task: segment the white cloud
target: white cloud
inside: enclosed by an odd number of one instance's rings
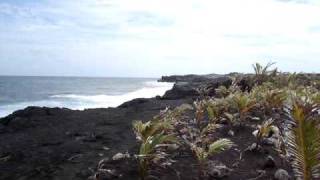
[[[25,57],[41,65],[40,59],[47,53],[53,58],[63,61],[67,64],[79,63],[78,68],[83,68],[88,76],[90,71],[96,75],[129,76],[158,76],[162,74],[181,73],[207,73],[214,72],[223,73],[231,71],[249,71],[251,62],[262,61],[266,62],[272,60],[278,61],[278,65],[286,71],[290,70],[317,71],[316,67],[308,64],[315,64],[320,65],[317,60],[320,56],[318,49],[320,42],[320,7],[315,0],[307,3],[301,1],[245,0],[240,1],[232,0],[157,0],[153,1],[147,0],[93,0],[65,1],[48,0],[44,2],[31,1],[22,5],[11,3],[0,3],[0,18],[7,19],[5,27],[0,27],[0,41],[7,43],[0,45],[1,58],[17,61],[21,57],[11,54],[12,49],[20,51],[25,48],[31,51],[23,50]],[[96,67],[108,67],[110,73]],[[34,55],[34,49],[43,53]],[[300,63],[305,60],[309,63]]]

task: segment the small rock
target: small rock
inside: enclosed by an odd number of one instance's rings
[[[278,145],[279,141],[273,137],[269,138],[263,139],[262,143],[265,145],[268,145],[278,147]]]
[[[229,130],[228,133],[229,136],[234,136],[235,133],[233,132],[235,131]]]
[[[289,180],[290,178],[290,177],[287,171],[283,169],[279,169],[275,172],[274,177],[275,179],[278,180]]]
[[[252,132],[252,135],[256,137],[258,136],[259,130],[256,130]]]
[[[180,147],[176,144],[168,144],[167,146],[169,151],[174,151],[178,149]]]
[[[273,157],[269,155],[266,159],[265,163],[264,164],[264,168],[272,168],[276,167],[276,165],[275,161]]]
[[[102,149],[107,151],[111,149],[105,146],[103,146]]]
[[[252,117],[252,120],[256,121],[260,121],[261,119],[258,117]]]
[[[253,151],[258,149],[258,147],[257,143],[254,143],[247,148],[249,151]]]
[[[274,113],[273,116],[273,118],[277,120],[277,119],[281,119],[281,115],[278,113]]]
[[[266,173],[266,171],[264,170],[257,170],[258,175],[261,176],[265,175]]]
[[[113,162],[114,161],[121,160],[121,159],[130,158],[130,155],[128,153],[122,154],[124,153],[118,153],[116,154],[112,157]]]
[[[112,179],[115,177],[113,175],[105,171],[99,171],[101,172],[97,172],[94,176],[94,179],[97,180],[107,180]]]
[[[238,168],[240,164],[239,162],[236,162],[232,164],[232,168]]]
[[[183,129],[179,130],[181,134],[185,134],[189,132],[189,129],[187,128],[181,128]]]
[[[224,178],[229,176],[232,170],[233,169],[228,168],[228,167],[221,163],[210,162],[208,165],[208,175],[212,178],[219,179]]]
[[[111,160],[109,158],[105,158],[101,160],[100,160],[98,164],[98,169],[105,169],[105,164],[106,164]]]

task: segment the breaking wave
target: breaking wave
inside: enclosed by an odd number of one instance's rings
[[[158,95],[162,96],[166,91],[172,88],[173,84],[171,83],[167,83],[151,81],[149,82],[144,82],[145,86],[138,90],[119,95],[115,95],[101,94],[93,95],[71,94],[63,94],[51,95],[48,99],[39,101],[22,102],[14,104],[4,105],[0,107],[0,117],[3,117],[11,113],[16,110],[22,109],[28,106],[53,107],[62,107],[69,108],[75,110],[82,110],[92,108],[99,108],[116,107],[127,101],[137,98],[149,98],[154,97]]]

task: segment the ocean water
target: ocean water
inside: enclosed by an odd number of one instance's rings
[[[99,78],[67,77],[36,77],[4,76],[0,76],[0,118],[10,114],[16,110],[22,109],[28,106],[63,107],[80,110],[91,108],[110,107],[115,107],[125,102],[135,98],[149,98],[158,95],[162,95],[174,85],[170,83],[157,82],[157,79],[141,78]]]

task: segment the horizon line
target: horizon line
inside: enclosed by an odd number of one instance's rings
[[[62,77],[67,78],[134,78],[132,79],[136,78],[153,79],[162,78],[160,77],[136,77],[132,76],[134,77],[120,76],[86,76],[70,75],[12,75],[4,74],[0,74],[0,77],[45,77],[60,78],[64,78]]]

